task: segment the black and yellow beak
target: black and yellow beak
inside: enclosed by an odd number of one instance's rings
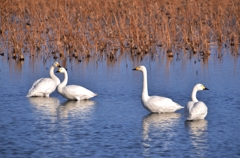
[[[204,86],[204,85],[200,85],[202,86],[202,90],[210,90]]]
[[[139,67],[137,67],[131,70],[135,70],[138,71],[139,69]]]
[[[61,70],[60,72],[61,68],[61,66],[56,72],[57,73],[61,73]],[[67,72],[67,69],[63,67],[62,68],[64,68]]]

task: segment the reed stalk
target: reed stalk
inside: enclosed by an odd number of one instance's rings
[[[240,30],[240,2],[237,0],[176,0],[171,1],[163,0],[156,1],[152,0],[100,0],[96,1],[82,0],[34,0],[36,1],[28,0],[23,1],[15,0],[6,0],[1,2],[0,9],[0,55],[7,54],[8,58],[12,58],[22,60],[26,57],[44,56],[44,59],[51,57],[55,59],[74,58],[80,62],[92,56],[107,57],[111,61],[115,61],[125,53],[134,58],[138,56],[142,58],[146,55],[156,53],[157,47],[161,47],[167,54],[170,57],[174,56],[180,50],[191,55],[197,55],[207,59],[211,53],[210,48],[211,44],[218,44],[218,57],[222,58],[222,47],[230,48],[232,55],[239,56]]]

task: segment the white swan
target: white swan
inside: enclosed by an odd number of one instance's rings
[[[57,62],[55,62],[51,67],[49,73],[51,78],[41,78],[34,82],[28,93],[26,97],[49,97],[49,96],[56,88],[59,83],[60,85],[60,81],[59,79],[54,73],[54,68],[59,67],[60,67],[60,64]]]
[[[174,112],[179,109],[184,108],[178,104],[170,99],[165,97],[157,96],[149,96],[148,93],[147,76],[147,71],[145,67],[146,66],[139,66],[132,70],[142,71],[143,75],[143,82],[142,99],[142,103],[145,109],[146,109],[150,112],[155,113],[159,113]]]
[[[76,85],[70,85],[66,86],[68,81],[68,76],[67,72],[65,68],[61,67],[62,68],[59,68],[57,72],[59,73],[63,73],[64,75],[64,80],[59,84],[57,89],[60,94],[64,97],[70,100],[85,100],[93,97],[97,95],[91,91],[83,87]]]
[[[196,84],[193,89],[192,94],[192,101],[187,102],[186,113],[188,116],[187,115],[187,120],[197,120],[204,119],[206,117],[208,109],[204,102],[200,101],[198,101],[196,97],[197,91],[202,90],[209,90],[209,89],[205,87],[201,84]]]

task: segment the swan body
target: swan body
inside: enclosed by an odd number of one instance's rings
[[[134,70],[141,71],[143,74],[143,82],[142,99],[142,103],[144,108],[150,112],[155,113],[164,113],[175,112],[175,111],[180,109],[183,108],[182,106],[175,102],[174,102],[169,98],[164,97],[160,96],[149,96],[148,93],[147,76],[147,71],[145,67],[146,66],[139,66],[132,70]]]
[[[187,115],[187,120],[200,120],[205,118],[207,114],[208,110],[208,109],[204,102],[200,101],[198,101],[196,97],[197,91],[204,90],[209,90],[209,89],[205,87],[201,84],[196,84],[193,89],[192,94],[192,101],[187,102],[186,113],[188,116]]]
[[[55,75],[54,74],[54,68],[59,67],[60,67],[60,64],[57,62],[55,62],[50,68],[50,72],[49,70],[50,76],[52,78],[41,78],[34,82],[32,86],[29,90],[28,95],[27,93],[26,97],[49,97],[49,96],[56,88],[59,83],[60,85],[60,81],[59,78]]]
[[[76,85],[67,85],[68,80],[68,76],[67,72],[65,68],[61,67],[62,68],[59,68],[57,72],[59,73],[63,73],[64,75],[64,80],[58,86],[57,91],[64,97],[70,100],[85,100],[93,97],[97,95],[91,91],[83,87]]]

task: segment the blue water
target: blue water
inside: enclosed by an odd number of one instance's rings
[[[240,157],[240,128],[239,124],[240,116],[240,65],[240,60],[226,52],[221,60],[213,53],[206,63],[199,61],[198,57],[191,58],[182,56],[178,59],[174,58],[170,61],[163,53],[153,58],[147,56],[141,61],[133,61],[125,56],[115,62],[111,63],[104,59],[97,61],[94,57],[88,62],[78,62],[74,60],[67,60],[66,65],[69,76],[69,84],[77,84],[85,87],[98,94],[98,96],[83,102],[68,101],[56,92],[52,93],[50,98],[26,98],[25,96],[34,81],[40,78],[49,76],[49,68],[55,60],[49,59],[45,64],[41,58],[35,60],[26,58],[22,63],[11,60],[7,60],[6,56],[0,57],[0,145],[0,157],[128,157]],[[151,114],[143,108],[141,103],[142,73],[131,70],[139,65],[145,65],[148,71],[148,86],[150,95],[158,95],[165,96],[184,106],[189,101],[193,86],[197,83],[201,83],[211,90],[198,92],[197,96],[199,100],[204,101],[208,107],[208,114],[204,121],[185,122],[184,109],[168,114]],[[63,74],[57,74],[58,78],[63,79]]]

